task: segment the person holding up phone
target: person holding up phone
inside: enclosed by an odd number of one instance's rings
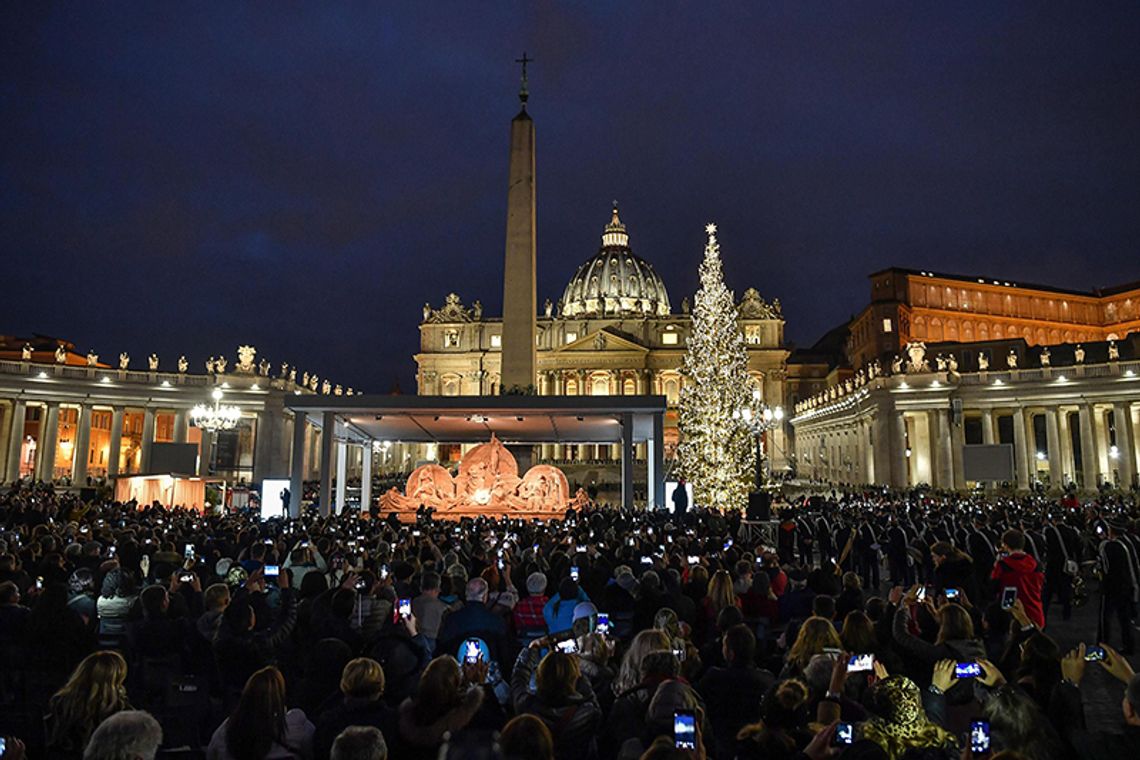
[[[574,641],[566,636],[547,636],[534,641],[520,652],[514,666],[510,683],[510,698],[516,714],[530,713],[540,718],[551,730],[556,757],[585,760],[596,755],[597,739],[603,720],[603,713],[587,680],[582,677],[577,655],[559,651],[559,641]],[[532,677],[537,686],[533,694],[530,688]]]
[[[899,650],[929,667],[942,660],[973,661],[987,657],[984,643],[975,631],[972,618],[967,610],[959,604],[946,602],[936,609],[931,601],[930,608],[939,628],[934,644],[910,633],[910,623],[919,603],[916,585],[902,599],[892,624],[892,633]],[[897,590],[891,594],[892,601],[899,596]]]
[[[1044,628],[1045,622],[1042,600],[1042,593],[1045,577],[1036,560],[1024,551],[1025,545],[1025,534],[1016,529],[1008,529],[1002,536],[1002,548],[1006,556],[997,558],[991,573],[991,579],[995,581],[1000,593],[1004,594],[1006,588],[1016,588],[1016,598],[1020,600],[1029,619],[1037,628]]]

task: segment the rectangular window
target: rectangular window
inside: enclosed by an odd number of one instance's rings
[[[493,334],[490,339],[490,344],[492,348],[501,348],[502,339],[501,335],[497,334]]]
[[[884,318],[882,322],[883,326],[883,333],[890,333],[893,331],[892,322],[891,318]]]
[[[576,341],[578,336],[576,332],[565,332],[565,343],[568,344]]]
[[[662,334],[662,341],[664,345],[678,345],[678,337],[677,333],[673,332],[666,332]]]

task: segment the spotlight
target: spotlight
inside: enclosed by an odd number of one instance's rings
[[[1038,461],[1043,461],[1047,458],[1045,452],[1041,451],[1037,451],[1036,453],[1036,457]]]

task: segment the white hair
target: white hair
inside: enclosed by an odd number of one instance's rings
[[[83,754],[83,760],[153,760],[162,741],[162,729],[157,720],[146,711],[127,710],[116,713],[104,720],[94,731]]]
[[[388,760],[388,750],[383,736],[380,730],[371,726],[350,726],[342,731],[337,737],[331,749],[330,760]]]
[[[467,582],[465,596],[467,601],[485,602],[488,598],[489,588],[488,583],[482,577],[475,577]]]

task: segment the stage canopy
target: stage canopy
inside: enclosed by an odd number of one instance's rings
[[[555,443],[622,443],[623,503],[632,507],[633,443],[647,442],[649,504],[660,504],[663,498],[663,424],[666,407],[665,396],[423,396],[361,395],[346,396],[300,395],[287,399],[285,406],[321,430],[334,429],[334,436],[322,435],[321,468],[321,506],[326,510],[331,502],[332,444],[369,446],[375,441],[458,444],[487,442],[494,435],[508,445]],[[294,511],[300,507],[304,426],[295,425],[291,491]]]

